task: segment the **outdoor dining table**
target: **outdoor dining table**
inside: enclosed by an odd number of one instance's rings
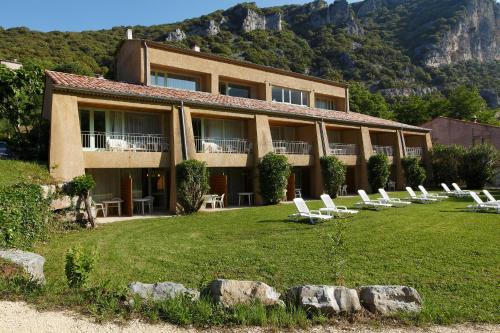
[[[134,198],[133,201],[135,206],[136,203],[140,203],[141,204],[141,208],[142,214],[143,216],[145,213],[145,208],[144,210],[145,203],[150,201],[152,199],[148,198]],[[150,209],[150,214],[151,212],[151,207]]]
[[[105,200],[101,202],[105,205],[106,216],[110,206],[113,207],[117,207],[118,209],[118,215],[121,216],[121,203],[124,201],[120,199],[112,199],[110,200]]]
[[[239,204],[237,205],[241,206],[241,198],[246,196],[248,199],[248,206],[251,206],[252,200],[254,193],[252,192],[241,192],[237,194],[239,195],[238,196],[239,200],[238,199]]]

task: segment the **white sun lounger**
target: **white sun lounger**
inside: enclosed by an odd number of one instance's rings
[[[468,211],[469,210],[476,211],[485,211],[492,210],[498,212],[496,213],[500,213],[500,203],[487,202],[483,202],[479,196],[474,192],[470,192],[471,197],[473,198],[476,204],[467,206]]]
[[[339,217],[346,217],[354,215],[358,213],[358,211],[356,210],[348,210],[346,206],[336,206],[332,199],[331,198],[328,194],[322,194],[321,198],[325,206],[324,208],[320,208],[319,212]]]
[[[425,204],[429,203],[433,203],[437,202],[437,199],[430,198],[426,197],[418,196],[416,194],[411,187],[406,187],[406,189],[410,196],[408,199],[409,200],[413,202],[419,203],[423,203]]]
[[[364,190],[358,190],[358,194],[359,194],[362,200],[362,202],[358,202],[355,206],[357,208],[365,208],[379,210],[386,209],[392,207],[392,204],[383,203],[378,200],[371,200],[368,196]]]
[[[428,193],[428,191],[421,185],[418,186],[418,187],[421,192],[423,197],[426,197],[436,199],[439,201],[446,199],[448,199],[448,196],[443,195],[439,195]]]
[[[458,193],[463,196],[470,196],[470,193],[473,191],[464,191],[461,189],[460,188],[456,183],[452,183],[453,188],[454,188],[456,193]]]
[[[441,183],[441,185],[445,192],[442,193],[445,195],[446,195],[454,197],[462,197],[469,196],[469,194],[464,192],[465,193],[459,193],[456,191],[452,191],[445,183]]]
[[[289,220],[298,221],[302,218],[308,218],[313,225],[317,220],[329,220],[334,216],[328,215],[324,215],[318,210],[309,210],[309,209],[305,201],[301,198],[296,198],[293,200],[298,212],[289,216]]]
[[[488,202],[495,203],[500,203],[500,200],[496,200],[491,194],[488,190],[483,190],[483,192],[487,198],[488,200]]]
[[[385,189],[382,188],[378,189],[378,190],[382,197],[378,199],[379,202],[387,204],[390,204],[397,208],[404,207],[405,207],[411,204],[411,202],[406,201],[402,201],[398,198],[390,198]]]

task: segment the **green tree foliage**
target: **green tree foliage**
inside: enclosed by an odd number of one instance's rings
[[[471,120],[478,116],[478,114],[482,113],[486,111],[487,107],[485,100],[481,96],[477,88],[469,88],[465,86],[459,86],[451,92],[449,96],[450,106],[449,116],[458,119]]]
[[[82,175],[74,178],[72,180],[67,186],[67,192],[72,196],[79,196],[80,202],[84,203],[87,214],[88,221],[93,229],[95,226],[95,220],[92,211],[91,207],[92,207],[90,196],[90,192],[96,185],[95,181],[91,175]]]
[[[386,101],[383,96],[379,93],[372,94],[362,83],[353,83],[349,85],[350,101],[350,110],[356,112],[370,115],[374,116],[388,119],[393,118],[389,110],[388,105]]]
[[[461,163],[460,171],[462,178],[466,183],[468,189],[477,189],[484,188],[487,182],[492,180],[495,176],[500,156],[499,151],[493,146],[489,144],[483,144],[468,148],[463,155]]]
[[[65,261],[65,272],[68,283],[71,288],[81,288],[87,285],[90,275],[90,274],[94,268],[96,254],[92,251],[86,250],[79,246],[76,246],[69,249],[66,254]]]
[[[447,116],[450,108],[450,103],[444,96],[439,93],[433,93],[435,94],[430,94],[423,97],[413,95],[408,97],[403,97],[397,98],[391,106],[391,109],[397,120],[403,123],[414,125],[420,125],[439,116]]]
[[[34,243],[39,240],[43,240],[47,237],[49,229],[49,225],[47,221],[50,216],[50,204],[49,200],[44,198],[40,186],[32,184],[16,184],[11,186],[0,187],[0,248],[5,247],[28,248],[32,247]]]
[[[273,153],[267,153],[261,160],[259,167],[260,192],[263,198],[265,204],[276,204],[280,202],[283,197],[284,192],[286,188],[291,171],[291,166],[285,156]]]
[[[435,145],[431,151],[430,157],[432,168],[432,173],[433,181],[438,184],[443,183],[449,184],[458,181],[461,177],[461,164],[465,153],[465,149],[463,146],[455,145]]]
[[[333,198],[337,197],[339,187],[345,183],[346,175],[346,167],[337,157],[333,156],[324,156],[320,158],[320,163],[322,172],[323,182],[325,193],[329,194]]]
[[[377,192],[379,188],[384,188],[389,180],[390,172],[390,167],[389,163],[388,158],[385,154],[378,153],[370,157],[367,164],[368,172],[368,180],[370,185],[373,192]]]
[[[407,185],[413,188],[423,184],[426,178],[426,171],[421,164],[421,159],[414,157],[405,157],[401,161]]]
[[[210,188],[208,178],[208,170],[205,162],[203,162],[196,160],[188,160],[182,162],[176,166],[177,200],[182,209],[185,214],[192,214],[199,211],[203,203],[203,198],[208,192]]]

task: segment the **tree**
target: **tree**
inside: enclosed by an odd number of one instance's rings
[[[423,184],[423,183],[426,178],[426,173],[425,169],[421,166],[420,159],[413,157],[406,157],[401,160],[406,180],[406,184],[411,187],[416,187]]]
[[[263,158],[259,166],[260,191],[265,204],[276,204],[280,202],[283,197],[283,194],[286,188],[291,171],[291,166],[285,156],[272,153],[268,153]]]
[[[456,119],[471,120],[479,114],[483,112],[487,109],[487,105],[485,100],[481,96],[477,88],[469,88],[463,85],[458,87],[451,92],[449,96],[450,106],[449,116]]]
[[[323,156],[320,160],[322,172],[324,188],[325,192],[335,199],[337,195],[339,187],[345,183],[346,175],[346,168],[344,164],[337,157],[333,156]]]
[[[350,95],[350,109],[351,111],[370,115],[383,118],[388,119],[392,118],[392,114],[389,110],[388,105],[386,101],[383,96],[379,93],[374,94],[369,91],[362,83],[352,83],[349,85]]]
[[[368,172],[368,180],[373,192],[376,192],[380,188],[384,188],[388,181],[390,175],[389,162],[387,156],[383,154],[379,153],[370,157],[367,164]]]
[[[203,198],[208,192],[210,188],[208,180],[208,170],[205,162],[203,162],[196,160],[188,160],[182,162],[176,166],[177,200],[185,214],[191,214],[197,212],[201,207],[203,203]]]
[[[471,147],[464,152],[461,164],[460,171],[462,178],[466,183],[468,189],[479,189],[484,187],[488,181],[492,180],[496,173],[497,167],[499,160],[499,153],[495,147],[489,144],[483,144]]]
[[[94,217],[92,213],[90,197],[90,191],[94,188],[96,184],[94,180],[91,175],[81,175],[83,176],[78,176],[72,179],[72,180],[69,184],[69,189],[68,191],[70,195],[75,196],[79,196],[80,201],[84,203],[87,214],[88,221],[92,228],[95,228],[95,221]]]
[[[465,150],[463,146],[455,145],[435,145],[431,151],[430,157],[432,168],[433,181],[436,183],[450,183],[457,182],[460,178],[460,168]]]

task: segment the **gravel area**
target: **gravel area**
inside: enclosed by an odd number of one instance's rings
[[[154,325],[143,323],[139,321],[133,321],[124,326],[111,323],[98,324],[86,318],[67,312],[40,312],[23,302],[12,302],[0,301],[0,333],[22,333],[83,332],[87,333],[100,332],[112,333],[116,332],[127,333],[137,333],[141,332],[156,333],[164,332],[175,333],[202,332],[252,332],[256,333],[265,332],[279,332],[275,329],[268,329],[257,327],[249,327],[225,329],[213,329],[200,331],[193,328],[183,328],[167,324]],[[316,327],[305,330],[291,330],[292,332],[317,333],[323,332],[336,333],[350,333],[354,332],[365,333],[373,332],[386,333],[447,333],[458,332],[462,333],[485,332],[500,332],[500,325],[475,325],[468,324],[455,326],[433,326],[425,328],[399,328],[387,327],[373,328],[365,326],[350,325],[341,327]]]

